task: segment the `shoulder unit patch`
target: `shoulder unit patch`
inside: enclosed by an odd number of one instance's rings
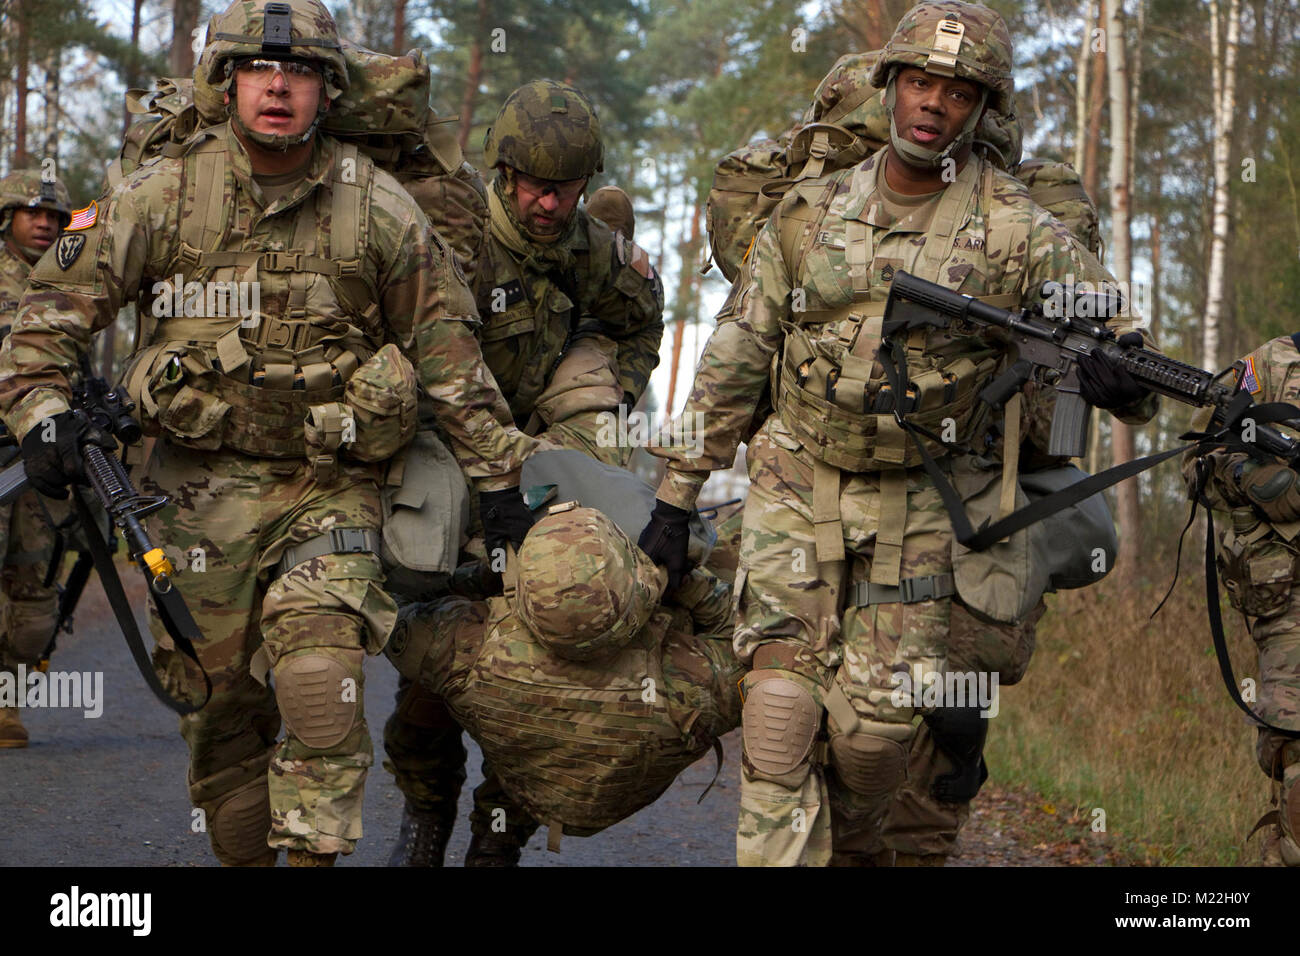
[[[86,243],[86,236],[80,233],[72,234],[65,234],[59,237],[55,247],[55,258],[60,269],[67,272],[80,256]]]

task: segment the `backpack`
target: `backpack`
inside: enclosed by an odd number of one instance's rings
[[[800,122],[775,139],[763,139],[734,150],[718,162],[706,205],[706,219],[712,259],[728,280],[734,282],[758,234],[781,199],[795,183],[815,179],[860,163],[889,142],[890,119],[883,102],[884,92],[870,85],[868,78],[880,51],[843,55],[819,85]],[[1096,252],[1096,213],[1077,173],[1066,164],[1042,160],[1021,161],[1021,130],[1016,116],[987,111],[976,130],[975,151],[997,167],[1023,179],[1034,201],[1063,220],[1089,249]],[[1084,207],[1091,209],[1093,228],[1088,232]]]

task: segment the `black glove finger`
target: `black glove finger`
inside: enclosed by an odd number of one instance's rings
[[[1124,347],[1144,347],[1145,345],[1141,332],[1131,331],[1119,336],[1116,343]]]

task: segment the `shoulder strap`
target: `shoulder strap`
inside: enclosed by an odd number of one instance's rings
[[[326,257],[334,260],[342,268],[337,278],[330,277],[340,299],[360,315],[377,308],[373,293],[364,279],[363,260],[366,254],[369,237],[370,201],[375,167],[373,161],[349,141],[339,141],[331,181],[330,227],[328,231]]]

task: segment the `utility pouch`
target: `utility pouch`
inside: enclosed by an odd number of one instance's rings
[[[1246,615],[1263,618],[1275,616],[1288,608],[1295,575],[1296,554],[1292,547],[1273,534],[1267,524],[1259,521],[1250,508],[1241,508],[1233,511],[1233,525],[1225,534],[1218,555],[1219,567],[1232,605]]]
[[[382,347],[349,378],[344,389],[344,401],[351,410],[354,423],[354,435],[351,443],[344,441],[343,450],[350,458],[365,462],[383,461],[391,458],[407,445],[415,433],[417,418],[417,381],[414,368],[397,347],[391,343]]]
[[[456,568],[458,553],[465,539],[470,519],[470,496],[466,481],[455,458],[433,431],[420,429],[402,453],[391,462],[381,496],[383,515],[383,544],[381,556],[388,579],[388,588],[404,598],[419,600],[444,581]]]

